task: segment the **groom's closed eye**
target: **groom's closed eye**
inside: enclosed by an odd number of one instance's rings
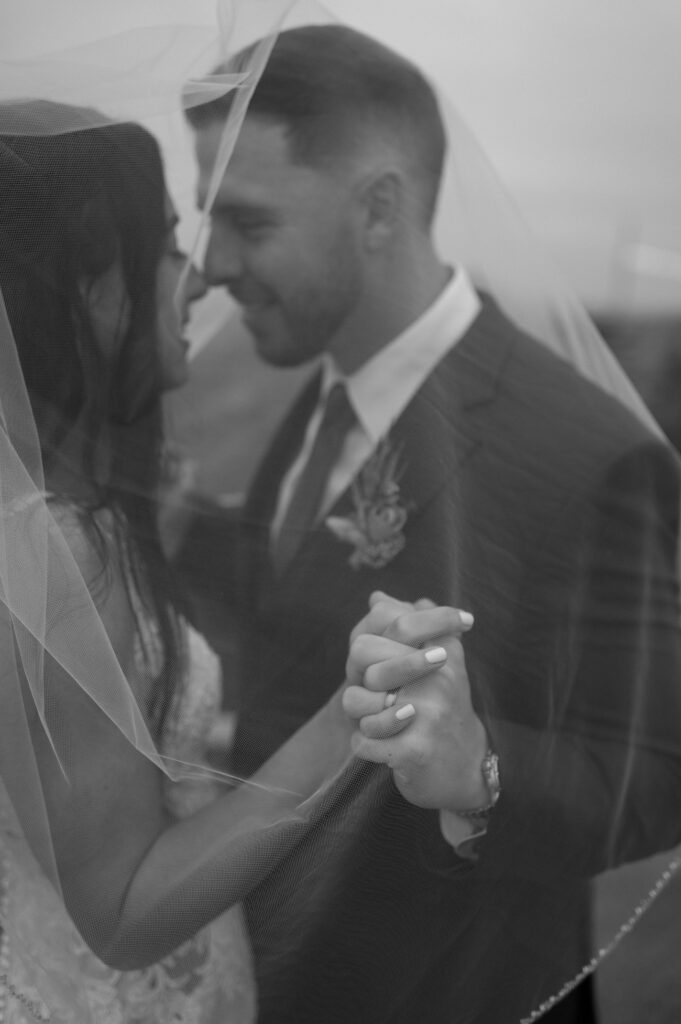
[[[256,206],[236,205],[215,203],[209,214],[211,222],[232,230],[246,240],[254,240],[278,226],[279,219],[271,210]]]
[[[254,238],[266,233],[270,230],[276,227],[277,222],[275,218],[260,213],[238,212],[232,214],[230,219],[233,227],[239,234],[246,238]]]

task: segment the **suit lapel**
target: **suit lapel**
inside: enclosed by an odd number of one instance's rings
[[[406,536],[427,506],[462,473],[464,465],[481,449],[484,439],[484,409],[497,395],[500,376],[511,349],[514,330],[492,301],[487,299],[479,316],[469,330],[426,380],[390,431],[391,444],[400,454],[400,491],[409,513]],[[303,586],[309,595],[308,600],[328,602],[331,587],[334,603],[341,606],[355,596],[358,577],[346,567],[351,549],[334,537],[323,520],[307,536],[293,561],[277,580],[271,575],[267,593],[260,593],[266,604],[280,603],[285,592],[300,594]],[[342,517],[350,516],[354,509],[351,485],[337,500],[329,514]],[[314,406],[319,385],[318,381],[308,414]],[[275,493],[284,470],[279,467]]]
[[[495,305],[486,303],[480,315],[458,344],[449,352],[427,379],[389,432],[393,442],[403,453],[405,471],[401,488],[409,497],[415,516],[429,504],[443,488],[449,486],[453,477],[460,478],[465,465],[478,454],[484,443],[485,435],[486,407],[497,398],[500,376],[511,349],[508,330],[500,337],[498,329],[502,321]]]

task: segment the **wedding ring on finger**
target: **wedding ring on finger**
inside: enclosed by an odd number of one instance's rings
[[[401,722],[415,716],[416,710],[413,704],[409,703],[400,707],[395,713],[395,718]],[[386,693],[385,697],[384,708],[388,709],[394,706],[397,700],[399,691],[393,690]]]

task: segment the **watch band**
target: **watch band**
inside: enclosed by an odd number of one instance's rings
[[[483,819],[489,816],[499,799],[501,792],[498,755],[489,748],[481,762],[481,772],[490,797],[489,803],[475,808],[455,810],[455,814],[462,818]]]

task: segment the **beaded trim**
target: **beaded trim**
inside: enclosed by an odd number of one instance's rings
[[[589,962],[583,966],[579,972],[556,993],[551,996],[527,1016],[522,1018],[519,1024],[533,1024],[568,994],[589,975],[595,971],[603,959],[610,955],[626,935],[630,933],[639,920],[668,885],[674,875],[681,866],[681,857],[673,859],[657,881],[655,885],[643,899],[629,919],[622,925],[608,945],[599,949]]]
[[[5,1022],[10,998],[19,1002],[38,1024],[49,1024],[51,1017],[50,1013],[41,1005],[16,988],[9,976],[9,936],[6,929],[2,926],[2,922],[7,920],[8,898],[8,866],[7,859],[3,858],[0,862],[0,1024]]]

